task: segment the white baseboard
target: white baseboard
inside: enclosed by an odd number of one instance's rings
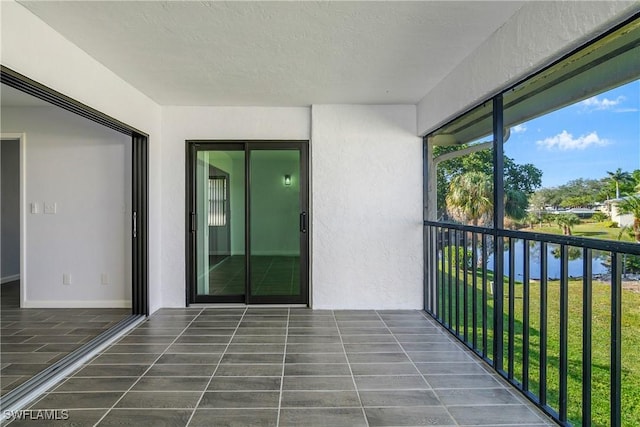
[[[85,301],[76,301],[64,300],[60,301],[42,300],[27,300],[22,303],[21,308],[131,308],[131,300],[107,300]]]
[[[1,278],[0,280],[0,284],[3,284],[19,280],[20,278],[20,274],[14,274],[16,275],[6,276]]]

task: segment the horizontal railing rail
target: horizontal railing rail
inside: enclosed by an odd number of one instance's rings
[[[617,426],[622,424],[622,298],[622,284],[630,268],[638,281],[640,276],[640,245],[630,243],[425,221],[425,310],[518,390],[561,425],[607,425]]]

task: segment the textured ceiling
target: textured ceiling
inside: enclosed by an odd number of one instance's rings
[[[297,106],[327,103],[416,103],[460,62],[514,14],[523,2],[444,1],[398,2],[208,2],[182,1],[167,2],[109,1],[21,1],[20,3],[73,43],[161,105],[252,105]]]

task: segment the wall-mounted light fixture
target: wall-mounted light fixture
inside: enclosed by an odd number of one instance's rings
[[[285,175],[284,176],[284,185],[286,186],[290,186],[292,182],[291,177],[292,176],[287,174]]]

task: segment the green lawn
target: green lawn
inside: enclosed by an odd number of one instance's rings
[[[592,293],[593,302],[592,417],[594,426],[609,426],[610,286],[606,283],[594,282]],[[636,360],[636,351],[640,351],[640,294],[624,290],[622,296],[623,315],[622,322],[622,426],[640,426],[640,364]],[[569,418],[574,425],[581,425],[582,395],[582,303],[583,289],[581,280],[570,280],[569,285],[568,359],[568,378]],[[559,350],[560,346],[559,331],[559,281],[548,281],[548,307],[547,326],[548,330],[547,355],[548,360],[547,381],[548,404],[557,410],[559,392]],[[540,283],[532,280],[530,284],[529,388],[533,393],[538,394],[540,339]],[[522,335],[523,305],[523,284],[516,283],[514,295],[515,307],[514,373],[515,380],[522,381],[523,340]],[[508,282],[505,281],[504,316],[504,370],[508,369],[507,361],[508,313]],[[490,295],[488,301],[487,326],[488,356],[492,356],[491,352],[493,335],[493,300]],[[468,274],[467,286],[467,304],[468,340],[471,340],[472,296],[472,275]],[[479,348],[482,344],[481,305],[481,279],[478,275],[476,290],[478,309],[477,329]],[[458,298],[460,307],[458,318],[461,335],[464,318],[463,303],[464,286],[463,274],[459,272]],[[441,300],[448,302],[448,288],[444,286],[440,295]],[[445,307],[444,319],[448,321],[448,309]],[[454,286],[452,294],[455,300],[456,295]],[[455,328],[455,310],[452,314]],[[456,283],[455,276],[450,283]]]
[[[625,229],[621,234],[621,228],[610,228],[606,226],[607,222],[590,222],[584,221],[580,224],[572,227],[572,235],[579,237],[584,237],[608,240],[618,240],[628,242],[633,242],[634,240]],[[541,227],[538,223],[533,229],[529,228],[523,229],[525,231],[530,231],[554,234],[562,234],[562,230],[556,225],[551,225],[543,224]]]

